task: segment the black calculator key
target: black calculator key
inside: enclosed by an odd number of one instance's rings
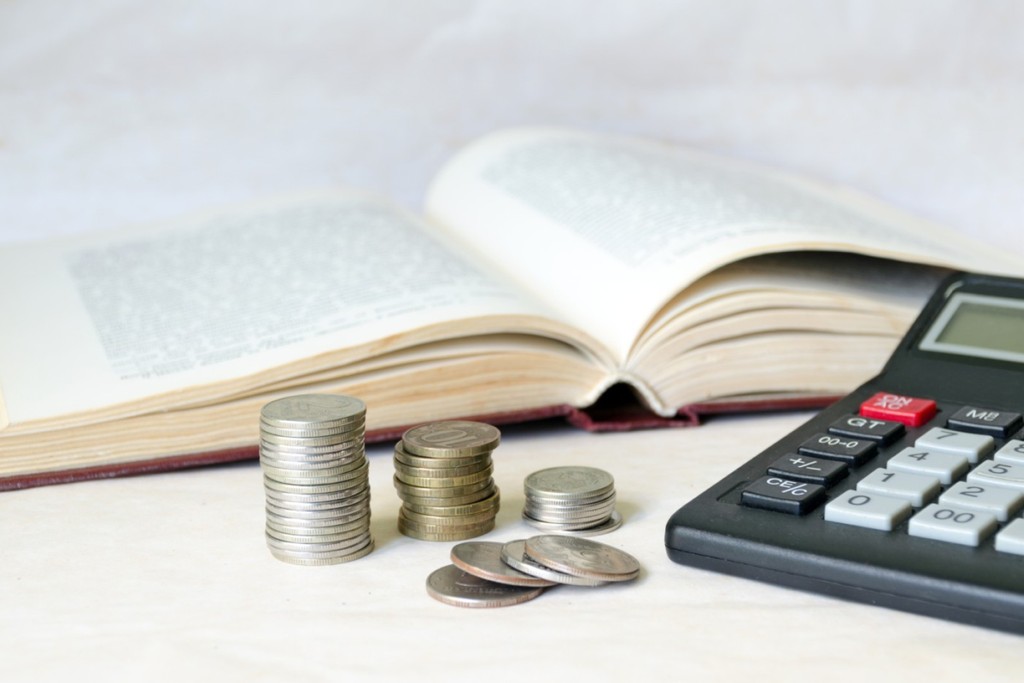
[[[760,479],[746,487],[741,494],[741,502],[746,506],[759,508],[797,515],[803,515],[817,507],[825,498],[825,488],[821,486],[774,476],[768,476]]]
[[[829,433],[872,440],[884,445],[891,443],[904,434],[904,425],[898,422],[870,418],[857,415],[849,415],[831,424],[829,428]]]
[[[848,469],[844,463],[833,460],[827,460],[799,454],[789,454],[778,459],[766,470],[769,474],[828,487],[846,476]]]
[[[877,453],[877,446],[875,442],[865,439],[859,439],[831,434],[820,433],[805,441],[798,449],[798,453],[816,456],[840,461],[852,466],[859,466],[874,457]]]
[[[970,406],[966,406],[961,408],[948,418],[946,425],[949,428],[969,432],[985,434],[999,438],[1004,438],[1021,427],[1022,417],[1020,413],[986,409]]]

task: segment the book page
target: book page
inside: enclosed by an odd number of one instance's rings
[[[466,149],[440,172],[428,198],[428,216],[496,267],[510,269],[570,321],[607,344],[623,364],[637,336],[654,314],[682,288],[721,265],[755,254],[800,250],[841,250],[983,271],[1021,272],[1021,266],[993,249],[966,240],[948,230],[911,217],[855,193],[749,165],[654,143],[549,129],[518,129],[492,134]]]
[[[449,251],[424,231],[419,221],[378,200],[356,195],[323,194],[269,205],[208,215],[169,225],[121,231],[62,241],[0,249],[0,322],[0,390],[11,425],[106,406],[239,377],[315,355],[373,342],[380,353],[401,346],[395,336],[428,325],[486,315],[545,315],[546,309]],[[455,325],[446,334],[458,335]]]

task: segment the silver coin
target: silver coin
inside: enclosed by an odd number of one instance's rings
[[[262,456],[260,462],[262,467],[285,471],[300,476],[332,476],[336,474],[342,474],[356,469],[368,460],[361,449],[352,455],[323,462],[279,461],[270,457]]]
[[[494,515],[485,515],[464,521],[458,518],[442,518],[447,521],[438,523],[423,521],[410,517],[410,513],[403,509],[399,509],[398,520],[404,527],[426,533],[446,534],[454,532],[474,530],[483,533],[492,530],[496,521]]]
[[[554,509],[533,504],[527,501],[522,510],[531,517],[548,521],[583,521],[587,519],[606,519],[615,509],[615,502],[611,500],[611,504],[604,503],[597,507],[584,506],[579,508],[564,508]]]
[[[298,511],[275,508],[269,500],[265,508],[266,520],[290,526],[307,526],[311,527],[344,524],[369,514],[370,506],[368,501],[346,507],[316,512]]]
[[[458,543],[451,549],[451,559],[454,565],[466,572],[487,580],[510,585],[538,587],[556,586],[555,582],[529,575],[513,568],[502,560],[502,543],[479,541]]]
[[[295,493],[275,491],[265,487],[264,492],[267,501],[277,504],[297,503],[302,504],[328,503],[343,502],[351,496],[360,494],[368,490],[368,481],[362,480],[354,480],[343,488],[338,487],[326,492],[314,493]]]
[[[307,394],[286,397],[272,401],[263,406],[261,410],[261,420],[267,424],[287,428],[300,428],[311,423],[317,423],[323,426],[343,424],[365,418],[366,406],[361,400],[349,396],[329,394]]]
[[[353,509],[347,508],[342,508],[343,514],[326,517],[310,517],[308,513],[303,513],[308,516],[293,516],[295,511],[288,511],[292,514],[283,515],[276,512],[268,505],[265,512],[267,522],[289,527],[304,528],[311,528],[322,527],[331,528],[341,531],[340,527],[364,522],[369,517],[370,509],[368,505],[359,505]]]
[[[493,468],[489,466],[486,469],[469,475],[449,477],[414,477],[405,475],[400,471],[396,472],[395,477],[406,486],[431,489],[452,489],[465,486],[469,486],[490,480],[493,473]]]
[[[374,543],[372,537],[362,546],[356,546],[347,550],[328,552],[303,553],[278,550],[274,548],[269,548],[272,555],[278,559],[291,564],[306,566],[313,566],[339,564],[355,560],[367,555],[374,550]]]
[[[354,467],[366,457],[364,449],[358,449],[350,454],[340,457],[308,459],[304,458],[290,459],[281,459],[270,453],[261,453],[259,459],[261,466],[267,466],[292,471],[309,475],[315,475],[322,472],[348,466]]]
[[[611,516],[603,523],[579,529],[566,529],[558,525],[551,525],[539,522],[524,515],[524,520],[532,526],[548,533],[553,534],[586,537],[601,535],[606,534],[619,528],[622,524],[622,518],[618,512],[613,512]]]
[[[503,544],[501,553],[502,561],[514,568],[524,573],[561,584],[589,587],[604,585],[605,581],[572,575],[554,570],[535,561],[525,553],[525,540],[517,540]]]
[[[539,520],[524,512],[522,516],[523,520],[536,528],[543,530],[560,531],[569,531],[584,530],[604,523],[608,518],[606,515],[598,519],[581,521],[550,522],[545,520]]]
[[[335,458],[343,458],[365,450],[365,442],[361,440],[356,440],[350,443],[340,445],[314,446],[307,444],[290,444],[270,443],[261,439],[259,443],[260,454],[278,459],[290,459],[313,462]]]
[[[488,463],[492,460],[490,452],[480,455],[475,455],[463,457],[439,458],[412,455],[405,451],[400,440],[394,450],[394,460],[402,463],[411,467],[436,468],[460,467],[480,463]]]
[[[360,519],[343,525],[310,527],[304,526],[291,526],[286,523],[282,524],[268,519],[265,524],[265,533],[270,536],[293,536],[302,537],[305,542],[321,542],[326,537],[338,537],[334,540],[341,540],[353,538],[368,531],[370,527],[370,515],[366,514]]]
[[[402,516],[408,521],[416,524],[433,527],[464,527],[483,523],[489,520],[493,520],[498,512],[497,507],[468,515],[449,516],[445,515],[432,515],[419,513],[403,507],[401,511]]]
[[[368,468],[368,462],[364,460],[354,462],[344,466],[332,469],[327,472],[302,470],[298,471],[267,466],[261,466],[265,478],[282,483],[296,485],[317,485],[340,484],[356,479],[367,476]]]
[[[403,501],[404,509],[426,515],[447,516],[454,516],[469,515],[491,509],[498,510],[500,506],[500,491],[494,486],[494,493],[481,500],[466,504],[446,505],[422,505],[408,502],[408,500]]]
[[[340,476],[330,478],[325,482],[318,482],[300,483],[299,478],[285,477],[289,481],[280,481],[270,476],[264,475],[264,484],[266,488],[276,492],[291,493],[308,493],[313,494],[326,493],[343,488],[348,482],[357,482],[366,480],[368,472],[368,461],[359,468]]]
[[[274,512],[283,516],[294,516],[310,515],[314,513],[332,513],[342,514],[350,510],[369,505],[370,495],[367,491],[350,498],[345,498],[335,501],[304,503],[266,499],[266,507]]]
[[[306,530],[290,530],[286,527],[280,528],[268,523],[265,528],[265,533],[268,542],[280,549],[290,549],[286,546],[281,546],[280,543],[289,542],[297,542],[306,544],[343,543],[353,544],[358,538],[369,533],[369,524],[366,522],[353,528],[334,531],[330,529],[318,529],[318,531],[327,531],[331,533],[308,534],[303,532]]]
[[[537,496],[526,496],[526,503],[540,509],[547,509],[556,514],[561,511],[569,512],[579,509],[595,509],[604,506],[614,507],[617,496],[613,490],[598,497],[574,500],[552,500]]]
[[[468,505],[485,500],[494,495],[499,489],[491,480],[489,485],[482,489],[459,496],[435,497],[411,495],[399,489],[398,494],[405,504],[411,507],[438,506],[455,506]]]
[[[493,465],[490,458],[474,463],[465,465],[442,468],[434,467],[426,468],[410,466],[395,459],[393,463],[396,470],[404,481],[413,478],[441,478],[462,477],[479,473],[484,471],[493,472]]]
[[[576,501],[612,491],[614,487],[614,478],[607,472],[594,467],[572,466],[560,466],[537,471],[528,476],[523,484],[526,495],[556,500],[571,500]]]
[[[526,555],[542,565],[567,574],[606,581],[627,581],[636,578],[640,571],[640,564],[635,557],[617,548],[588,539],[559,535],[542,535],[526,539],[524,546]]]
[[[292,542],[280,540],[268,534],[266,540],[269,547],[277,551],[300,553],[329,553],[343,551],[347,551],[365,544],[368,532],[364,531],[347,539],[328,543],[310,542]]]
[[[345,434],[329,436],[301,437],[282,436],[261,432],[260,437],[261,443],[284,448],[332,447],[339,448],[357,445],[364,442],[364,434],[360,432],[355,434]]]
[[[461,421],[447,421],[421,425],[408,430],[402,435],[402,444],[405,451],[414,455],[439,458],[453,457],[458,458],[485,454],[494,450],[500,444],[500,432],[496,427],[481,422]]]
[[[543,592],[543,587],[516,586],[491,582],[463,571],[454,565],[447,565],[431,573],[426,582],[427,593],[443,603],[461,607],[480,608],[489,608],[516,605],[535,598]]]
[[[493,519],[481,525],[475,525],[468,527],[432,527],[426,528],[407,522],[400,514],[398,519],[397,528],[403,535],[422,540],[441,542],[462,541],[477,537],[493,530],[496,525]]]
[[[341,425],[324,426],[320,423],[313,423],[300,427],[282,427],[268,424],[261,420],[259,424],[260,433],[297,438],[331,436],[347,434],[365,433],[365,418],[353,422]]]
[[[441,488],[416,486],[403,482],[396,474],[393,478],[393,483],[400,496],[410,496],[422,498],[458,498],[491,488],[494,484],[492,476],[471,484]]]
[[[276,541],[285,542],[311,544],[332,544],[345,542],[353,546],[355,540],[369,532],[369,527],[365,525],[361,529],[341,531],[331,534],[310,535],[300,534],[293,534],[277,530],[269,526],[265,530],[266,536]]]
[[[524,509],[522,516],[525,521],[534,521],[541,525],[549,525],[553,527],[574,528],[583,529],[605,523],[611,517],[611,513],[605,512],[598,514],[561,519],[550,517],[542,517],[533,513],[528,509]]]

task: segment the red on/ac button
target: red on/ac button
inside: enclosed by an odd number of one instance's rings
[[[930,420],[935,414],[937,409],[934,400],[904,396],[880,391],[862,403],[860,407],[860,414],[865,417],[895,421],[913,427],[921,426]]]

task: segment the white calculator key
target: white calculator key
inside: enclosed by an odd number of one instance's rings
[[[994,448],[994,440],[991,436],[965,433],[943,428],[932,428],[916,440],[914,445],[918,448],[960,454],[967,458],[971,464],[975,464],[990,453]]]
[[[1024,491],[1024,464],[1018,464],[1003,462],[987,461],[974,468],[967,476],[967,481],[973,483],[1007,487],[1020,491]]]
[[[913,536],[970,546],[977,546],[999,528],[995,516],[982,512],[971,511],[943,504],[935,504],[929,506],[912,517],[908,525],[908,533]]]
[[[995,550],[1020,555],[1024,555],[1024,519],[1017,519],[997,534],[995,541]]]
[[[939,502],[969,510],[986,512],[995,516],[999,522],[1005,522],[1024,507],[1024,493],[1009,488],[965,482],[959,482],[940,495]]]
[[[891,531],[908,517],[912,511],[910,504],[904,500],[880,495],[866,494],[851,490],[845,492],[824,507],[824,520],[884,531]]]
[[[859,493],[872,493],[905,500],[916,508],[922,507],[939,495],[941,488],[938,477],[902,472],[879,468],[871,472],[858,483],[856,488]]]
[[[947,485],[960,478],[969,468],[968,460],[964,455],[924,449],[920,448],[905,448],[888,460],[886,469],[926,475],[938,478],[942,484]]]
[[[1011,440],[1005,444],[1002,448],[997,451],[994,459],[999,462],[1006,462],[1020,464],[1024,464],[1024,441],[1018,440]]]

